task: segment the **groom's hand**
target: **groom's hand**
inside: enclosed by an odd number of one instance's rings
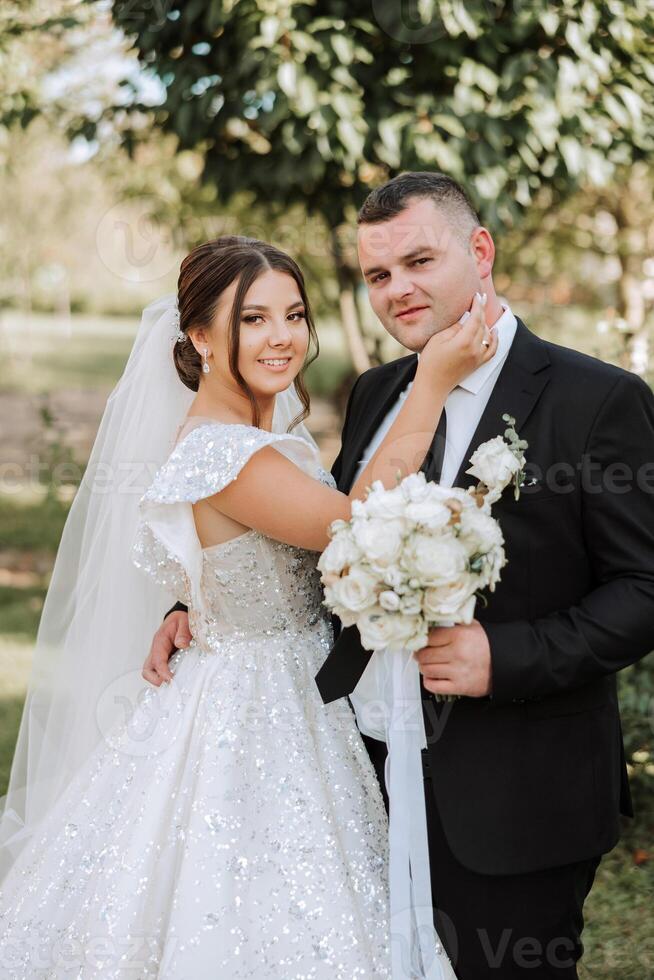
[[[480,623],[475,620],[469,625],[432,628],[429,633],[428,646],[415,653],[426,690],[434,694],[456,694],[471,697],[482,697],[491,693],[492,679],[490,646],[487,635]]]
[[[168,665],[168,661],[176,649],[186,648],[191,644],[192,638],[189,627],[188,613],[181,611],[171,612],[166,617],[154,636],[149,654],[143,666],[142,673],[143,678],[158,687],[163,683],[172,680],[172,673]]]

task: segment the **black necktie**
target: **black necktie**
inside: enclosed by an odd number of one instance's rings
[[[439,482],[441,478],[443,462],[445,453],[447,422],[445,407],[443,409],[436,431],[429,449],[420,469],[425,475],[428,481]]]

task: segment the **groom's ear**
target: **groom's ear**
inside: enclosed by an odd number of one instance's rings
[[[487,229],[482,226],[478,226],[472,233],[470,241],[470,245],[471,251],[476,261],[480,278],[486,278],[492,274],[495,255],[495,245],[491,234]]]

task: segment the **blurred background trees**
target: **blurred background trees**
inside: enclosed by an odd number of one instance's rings
[[[500,245],[497,272],[506,288],[516,281],[544,307],[582,302],[614,336],[623,361],[641,374],[648,372],[653,273],[651,157],[654,144],[654,7],[649,0],[425,0],[400,5],[390,0],[309,3],[269,0],[124,0],[77,3],[70,0],[42,0],[40,4],[7,3],[2,7],[0,124],[6,193],[16,204],[7,220],[35,237],[19,259],[10,247],[4,263],[16,263],[16,281],[28,303],[37,283],[53,283],[61,305],[68,290],[74,307],[97,305],[97,291],[81,284],[58,285],[71,261],[44,270],[41,254],[49,230],[74,246],[84,232],[70,228],[80,211],[108,210],[126,208],[125,233],[134,236],[132,252],[170,247],[176,256],[203,238],[237,228],[277,240],[307,267],[321,309],[339,318],[356,371],[385,356],[384,337],[368,315],[353,247],[355,211],[371,187],[403,169],[442,169],[465,183]],[[18,133],[31,131],[33,168],[41,167],[38,193]],[[66,174],[75,185],[84,170],[88,177],[72,207]],[[43,139],[61,139],[61,148],[36,145],[39,122]],[[138,307],[144,292],[131,290],[132,308]]]
[[[443,170],[465,183],[498,244],[495,284],[533,329],[549,339],[621,363],[654,382],[650,345],[654,299],[654,2],[647,0],[130,0],[3,0],[0,13],[0,444],[5,465],[0,474],[0,791],[9,766],[39,612],[67,508],[81,475],[103,405],[124,364],[143,304],[175,288],[180,259],[196,243],[226,233],[252,234],[285,247],[304,267],[317,316],[322,352],[308,375],[313,398],[312,424],[329,464],[336,452],[340,406],[355,372],[399,352],[372,318],[360,278],[354,246],[355,212],[372,186],[405,169]],[[624,729],[639,818],[602,872],[593,898],[585,976],[641,980],[654,974],[648,912],[654,898],[654,749],[654,666],[652,658],[620,674]]]
[[[371,187],[403,169],[440,169],[467,184],[485,221],[497,233],[521,227],[527,212],[537,220],[578,191],[618,183],[621,194],[607,194],[603,206],[614,216],[617,255],[621,264],[615,307],[635,340],[645,324],[644,301],[638,290],[647,253],[640,241],[642,183],[631,165],[650,156],[654,143],[654,67],[651,62],[654,12],[649,0],[529,0],[425,1],[408,6],[389,0],[335,0],[318,3],[188,2],[163,5],[156,19],[133,0],[116,0],[111,8],[115,23],[132,39],[140,64],[162,81],[166,94],[151,115],[157,130],[174,134],[181,147],[202,154],[201,182],[213,186],[223,205],[245,192],[279,218],[295,205],[321,217],[328,228],[343,324],[356,370],[363,370],[379,352],[364,335],[357,295],[358,272],[351,234],[356,210]],[[645,344],[633,343],[633,365],[642,369]],[[130,146],[139,134],[128,128],[122,136]],[[134,90],[134,111],[147,113]]]

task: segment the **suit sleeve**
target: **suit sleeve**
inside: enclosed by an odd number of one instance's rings
[[[537,699],[590,682],[600,676],[612,674],[644,657],[654,646],[654,398],[648,386],[635,375],[625,374],[619,378],[598,412],[587,440],[585,462],[592,464],[592,480],[581,486],[583,533],[597,585],[578,604],[539,619],[483,624],[489,639],[492,664],[492,701],[502,704],[517,699]]]
[[[188,607],[184,603],[177,601],[173,607],[166,612],[164,616],[164,620],[169,615],[174,612],[179,611],[188,612]]]
[[[352,407],[355,399],[358,387],[364,375],[361,375],[355,382],[350,392],[347,404],[341,439],[341,447],[332,467],[331,472],[338,486],[342,491],[341,482],[344,453],[346,451],[346,443],[349,437],[351,426]]]

